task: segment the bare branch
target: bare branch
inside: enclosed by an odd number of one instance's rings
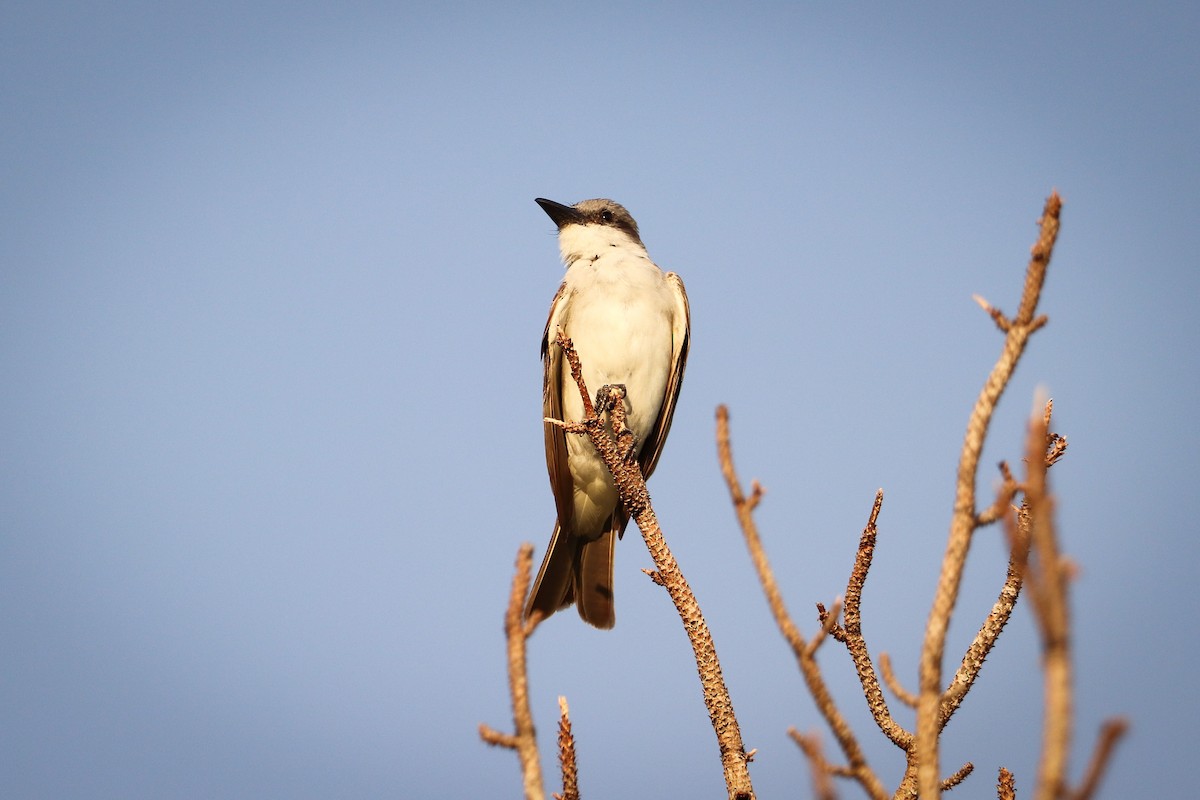
[[[1002,485],[993,504],[978,515],[976,519],[976,527],[984,527],[1002,519],[1012,506],[1018,488],[1006,461],[1001,461],[998,465],[1002,478]]]
[[[977,520],[975,489],[979,460],[993,412],[1033,332],[1045,324],[1045,317],[1034,318],[1059,226],[1061,199],[1055,191],[1047,200],[1040,223],[1039,237],[1033,248],[1018,311],[1006,326],[999,322],[1004,317],[997,312],[992,315],[1005,334],[1003,351],[980,392],[968,423],[958,469],[956,496],[948,540],[938,584],[928,621],[920,661],[920,685],[917,719],[916,756],[919,794],[926,800],[935,800],[941,793],[938,738],[942,727],[942,671],[946,636],[957,599],[966,558]]]
[[[808,760],[813,784],[814,797],[818,800],[837,800],[837,796],[831,777],[834,773],[834,768],[825,760],[819,735],[815,733],[809,734],[802,734],[793,727],[788,729],[787,733],[801,749]]]
[[[494,729],[482,722],[479,727],[479,732],[482,740],[486,743],[490,745],[503,747],[511,749],[517,749],[518,741],[516,736],[509,734],[505,734]]]
[[[968,761],[966,764],[953,774],[945,779],[941,783],[941,790],[948,791],[960,784],[974,771],[974,764]]]
[[[557,339],[584,400],[586,417],[580,424],[592,445],[601,456],[612,474],[625,510],[636,523],[655,565],[658,582],[666,589],[679,614],[692,646],[706,705],[718,742],[729,800],[753,800],[754,794],[747,765],[748,760],[730,696],[726,686],[711,634],[694,595],[666,543],[652,506],[641,470],[635,460],[626,458],[628,441],[623,423],[624,402],[616,402],[617,415],[610,414],[609,419],[616,437],[609,436],[602,421],[587,399],[588,389],[584,381],[578,355],[572,341],[559,329]]]
[[[728,410],[724,405],[717,408],[717,442],[720,466],[730,492],[737,518],[769,606],[779,629],[793,651],[809,691],[848,762],[844,773],[853,777],[874,800],[885,800],[887,793],[878,777],[869,765],[855,735],[831,696],[818,664],[799,630],[787,610],[763,547],[752,514],[753,506],[744,494],[734,467],[730,442]]]
[[[806,644],[801,633],[788,612],[764,551],[751,514],[762,495],[761,486],[755,481],[756,490],[748,499],[744,494],[734,469],[729,435],[728,410],[723,404],[717,408],[717,441],[720,466],[731,494],[732,501],[750,552],[751,558],[760,579],[771,611],[785,639],[794,651],[798,653],[804,650]]]
[[[510,748],[517,752],[522,771],[525,800],[542,800],[544,793],[536,736],[529,702],[526,663],[526,640],[538,620],[532,618],[527,626],[522,619],[524,599],[530,585],[533,547],[530,543],[524,543],[519,550],[504,625],[507,643],[507,657],[510,694],[514,717],[515,734],[503,734],[483,724],[479,725],[481,738],[488,744]]]
[[[1097,790],[1111,759],[1116,746],[1128,731],[1129,723],[1124,719],[1119,718],[1109,720],[1102,726],[1094,752],[1083,781],[1078,789],[1069,794],[1070,800],[1090,800]]]
[[[879,657],[880,669],[884,679],[890,690],[900,702],[909,707],[916,708],[918,700],[917,695],[910,692],[900,683],[894,671],[890,656],[885,652],[881,652]]]
[[[1000,310],[994,307],[978,294],[973,294],[972,298],[991,317],[1001,332],[1007,332],[1012,325]]]
[[[900,748],[907,750],[912,746],[912,734],[897,723],[891,715],[877,677],[862,630],[861,611],[861,598],[873,558],[877,535],[877,520],[883,503],[883,492],[881,488],[877,492],[868,522],[861,536],[854,566],[848,581],[844,608],[845,643],[855,666],[868,706],[877,725],[884,734]]]
[[[563,790],[561,794],[555,794],[556,800],[579,800],[578,779],[575,744],[572,732],[567,699],[561,695],[558,699],[560,711],[560,719],[558,737],[559,758],[562,778]]]
[[[1032,588],[1030,595],[1035,617],[1042,639],[1042,662],[1045,685],[1045,710],[1042,751],[1036,793],[1038,800],[1054,800],[1064,794],[1070,743],[1073,708],[1067,591],[1067,576],[1058,547],[1054,521],[1053,500],[1047,489],[1046,469],[1047,418],[1043,417],[1031,419],[1026,460],[1028,473],[1025,483],[1025,497],[1028,510],[1030,559],[1026,567],[1026,577]]]
[[[1003,766],[999,770],[997,793],[998,800],[1016,800],[1015,781],[1013,774]]]
[[[998,598],[991,611],[981,626],[974,640],[967,650],[955,675],[943,696],[940,726],[944,728],[969,691],[983,666],[984,662],[1007,623],[1016,604],[1022,587],[1022,573],[1018,565],[1019,555],[1014,555],[1009,562],[1005,581],[1000,590]]]
[[[844,641],[845,632],[837,623],[838,616],[842,611],[843,604],[841,599],[837,599],[830,610],[826,611],[822,604],[818,604],[821,620],[821,627],[816,635],[807,643],[806,648],[807,653],[810,657],[814,657],[822,643],[835,631],[840,631],[841,635],[833,635],[840,641]]]
[[[838,618],[841,613],[843,603],[840,598],[835,600],[833,609],[827,609],[822,602],[816,602],[817,620],[821,627],[820,636],[829,636],[843,644],[846,640],[845,628],[838,622]],[[812,647],[814,643],[810,642],[808,646]]]

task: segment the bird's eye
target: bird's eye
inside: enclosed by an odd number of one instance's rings
[[[600,215],[603,222],[608,223],[613,222],[613,216],[611,211],[607,210],[603,210]]]

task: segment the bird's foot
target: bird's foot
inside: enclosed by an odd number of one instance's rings
[[[635,437],[632,431],[627,428],[625,428],[617,433],[617,444],[618,450],[623,460],[627,463],[633,463],[636,459],[637,450]]]
[[[627,395],[626,388],[623,384],[606,384],[597,391],[594,404],[597,414],[601,414],[612,411],[618,404],[623,402]]]

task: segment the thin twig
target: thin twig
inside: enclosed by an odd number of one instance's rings
[[[1001,461],[998,465],[1002,478],[1002,485],[993,504],[978,515],[976,519],[976,527],[984,527],[1001,520],[1011,507],[1014,498],[1018,488],[1013,478],[1007,462]]]
[[[555,794],[556,800],[579,800],[578,777],[575,743],[572,731],[567,700],[561,695],[558,699],[560,711],[560,718],[558,736],[559,757],[563,790],[561,794]]]
[[[1093,755],[1080,787],[1069,794],[1070,800],[1090,800],[1097,790],[1111,760],[1112,755],[1121,738],[1128,732],[1129,724],[1127,720],[1120,718],[1107,720],[1101,729]]]
[[[997,794],[998,800],[1016,800],[1015,781],[1013,774],[1002,766],[999,770],[997,789]]]
[[[844,644],[846,640],[846,633],[844,627],[837,621],[843,605],[840,598],[834,602],[833,610],[828,610],[822,602],[816,602],[817,620],[821,627],[820,637],[828,636]],[[809,642],[808,646],[815,652],[814,642]]]
[[[840,641],[844,641],[845,633],[843,628],[837,624],[837,620],[842,611],[843,603],[841,599],[835,599],[832,608],[827,611],[822,604],[818,604],[821,621],[821,627],[818,632],[806,645],[806,652],[810,657],[814,657],[823,642],[832,635]],[[839,636],[835,631],[840,632]]]
[[[894,671],[890,656],[887,652],[881,652],[879,656],[880,670],[886,683],[893,694],[902,704],[915,709],[918,701],[917,695],[907,690],[900,682]]]
[[[591,406],[578,355],[572,342],[560,328],[556,340],[569,364],[572,375],[584,400],[585,411],[591,407],[590,414],[578,423],[550,420],[570,433],[585,434],[612,474],[625,511],[637,524],[655,565],[656,579],[667,591],[679,614],[692,646],[702,687],[704,699],[718,742],[729,800],[753,800],[754,794],[748,770],[748,758],[711,635],[695,597],[666,543],[652,506],[641,470],[635,460],[625,458],[627,451],[618,442],[628,442],[620,415],[609,417],[616,439],[608,434],[602,420]],[[617,404],[623,412],[623,401]]]
[[[965,653],[958,669],[943,697],[940,725],[943,729],[963,701],[983,666],[984,662],[1010,618],[1022,589],[1022,574],[1016,559],[1020,557],[1015,554],[1009,561],[1005,579],[996,602]]]
[[[874,668],[862,630],[861,611],[862,594],[873,558],[877,537],[877,522],[883,500],[883,492],[881,488],[877,492],[868,522],[861,535],[854,566],[848,581],[843,615],[845,634],[845,643],[856,669],[869,708],[878,727],[897,746],[907,751],[912,745],[912,734],[896,722],[891,714]]]
[[[1073,718],[1073,700],[1067,595],[1067,575],[1057,542],[1054,519],[1054,502],[1047,489],[1045,459],[1047,436],[1047,418],[1035,416],[1031,421],[1026,453],[1027,475],[1025,482],[1025,496],[1028,509],[1030,556],[1026,569],[1026,579],[1033,588],[1030,594],[1035,617],[1042,639],[1042,665],[1045,689],[1042,753],[1035,795],[1038,800],[1055,800],[1064,794]]]
[[[530,585],[533,549],[532,544],[524,543],[519,550],[504,625],[507,644],[507,657],[510,694],[514,718],[514,734],[501,733],[483,723],[479,729],[481,738],[488,744],[510,748],[517,752],[522,771],[525,800],[542,800],[544,793],[536,736],[529,700],[526,664],[526,640],[539,620],[531,619],[527,625],[523,620],[523,604]]]
[[[836,800],[837,796],[831,779],[834,769],[825,759],[819,735],[817,733],[803,734],[793,727],[788,729],[787,733],[800,748],[808,760],[813,786],[814,797],[818,800]]]
[[[977,519],[975,488],[980,456],[994,410],[1032,334],[1046,323],[1046,317],[1034,317],[1059,227],[1061,199],[1055,191],[1046,202],[1040,223],[1039,237],[1033,248],[1017,313],[1010,321],[986,303],[982,304],[1005,335],[1003,351],[980,392],[968,423],[958,469],[956,495],[950,530],[937,588],[928,621],[920,659],[920,684],[917,714],[916,761],[918,789],[923,800],[935,800],[941,793],[938,738],[942,727],[942,673],[946,634],[957,600],[964,567]]]
[[[987,656],[1010,618],[1022,589],[1025,567],[1029,553],[1029,509],[1027,496],[1023,501],[1016,518],[1016,524],[1022,527],[1020,535],[1012,539],[1013,546],[1004,583],[1001,588],[998,599],[964,656],[957,672],[943,696],[942,727],[946,725],[969,691]],[[1021,487],[1015,481],[1006,463],[1001,461],[1000,468],[1003,484],[991,509],[979,517],[978,525],[988,524],[984,517],[994,511],[998,519],[1011,510],[1012,499]],[[1044,465],[1047,470],[1066,453],[1067,439],[1056,433],[1047,432],[1045,440]],[[1049,400],[1045,406],[1043,418],[1045,426],[1049,427],[1053,403]]]
[[[967,762],[957,771],[950,776],[944,779],[941,783],[941,789],[944,791],[949,791],[963,782],[974,770],[974,766],[972,762]]]
[[[728,487],[740,526],[770,609],[778,627],[791,648],[810,693],[832,732],[849,765],[840,772],[836,767],[832,773],[852,776],[874,800],[885,800],[888,795],[880,780],[868,763],[855,735],[830,694],[819,666],[803,637],[787,610],[763,547],[752,512],[761,492],[756,490],[748,499],[744,493],[734,467],[730,442],[728,410],[724,405],[717,408],[717,442],[720,465]]]

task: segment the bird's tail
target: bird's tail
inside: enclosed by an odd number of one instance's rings
[[[574,573],[574,593],[577,610],[584,621],[598,628],[609,629],[615,625],[615,611],[613,589],[616,533],[610,528],[602,537],[590,542],[581,542],[577,549],[577,557]]]
[[[605,629],[612,628],[616,622],[613,595],[613,561],[617,532],[611,528],[599,538],[589,542],[563,532],[557,523],[526,605],[525,618],[539,610],[544,618],[574,603],[583,620],[596,627]]]

